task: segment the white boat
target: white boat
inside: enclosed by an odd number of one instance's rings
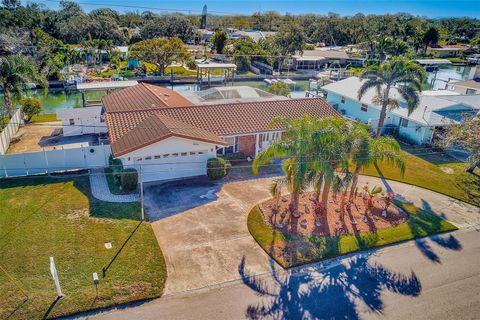
[[[283,82],[289,85],[296,85],[296,82],[292,80],[287,78],[288,79],[284,79]]]
[[[273,80],[269,79],[264,79],[264,82],[270,85],[273,84]]]

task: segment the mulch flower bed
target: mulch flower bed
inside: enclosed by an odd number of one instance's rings
[[[276,228],[291,234],[308,236],[312,235],[319,236],[336,236],[373,231],[398,225],[408,221],[408,215],[392,203],[386,207],[386,202],[384,198],[380,196],[375,196],[371,198],[371,208],[367,210],[368,196],[364,198],[360,195],[356,197],[354,202],[349,209],[346,205],[342,205],[342,196],[338,195],[336,199],[330,193],[328,208],[326,213],[321,213],[320,208],[316,205],[313,192],[306,192],[301,195],[299,201],[298,212],[295,216],[288,213],[288,207],[290,200],[290,195],[281,196],[278,202],[279,208],[275,216],[276,199],[270,199],[260,204],[259,207],[263,214],[266,223],[273,229],[276,224]]]

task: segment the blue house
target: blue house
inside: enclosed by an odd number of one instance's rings
[[[382,133],[395,133],[409,141],[415,144],[427,144],[431,142],[437,130],[441,130],[442,127],[451,125],[460,121],[465,117],[480,113],[480,95],[462,95],[456,92],[446,90],[430,91],[425,91],[421,93],[419,106],[409,115],[406,103],[402,100],[397,92],[393,90],[392,94],[400,99],[400,107],[389,111],[386,117]],[[381,107],[375,103],[376,89],[369,90],[359,101],[358,93],[363,81],[357,77],[351,77],[346,79],[323,86],[322,88],[326,93],[326,99],[333,107],[347,118],[371,124],[375,131],[379,119]]]

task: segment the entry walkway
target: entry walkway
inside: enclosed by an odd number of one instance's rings
[[[105,174],[102,167],[97,169],[92,169],[89,176],[92,194],[95,198],[102,201],[111,202],[123,203],[130,202],[136,202],[140,200],[140,197],[138,193],[129,194],[123,195],[115,195],[110,192]]]

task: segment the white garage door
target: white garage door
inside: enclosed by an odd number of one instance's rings
[[[206,149],[205,151],[183,152],[148,156],[143,158],[135,158],[135,165],[139,173],[141,172],[142,180],[144,182],[167,180],[188,177],[206,175],[206,163],[208,159],[208,153]]]

